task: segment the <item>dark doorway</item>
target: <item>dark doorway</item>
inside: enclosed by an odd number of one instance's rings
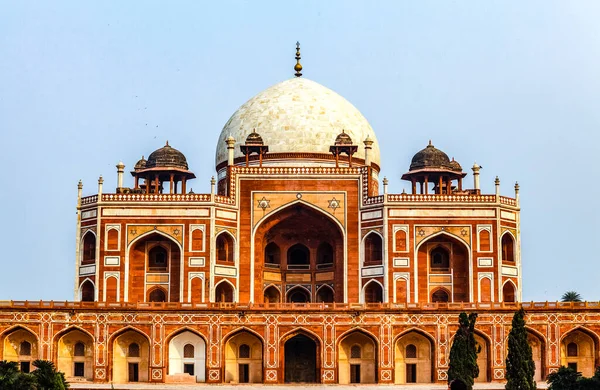
[[[85,369],[84,368],[84,363],[82,362],[75,362],[74,365],[74,376],[77,377],[83,377]]]
[[[302,288],[295,288],[288,293],[288,302],[295,303],[309,303],[310,301],[310,297],[308,291]]]
[[[139,364],[137,363],[129,363],[128,366],[128,378],[129,382],[138,382],[139,380]]]
[[[351,364],[350,367],[350,383],[360,383],[361,381],[361,377],[360,364]]]
[[[316,343],[308,337],[303,335],[297,335],[287,341],[284,346],[285,362],[285,383],[317,383],[317,366],[316,351],[317,353]]]
[[[30,373],[30,362],[28,361],[21,361],[20,364],[20,371],[24,373]]]
[[[248,383],[250,382],[249,377],[249,364],[239,364],[239,383]]]
[[[406,364],[406,383],[416,383],[417,381],[417,365],[415,364]]]
[[[185,363],[183,369],[184,373],[190,375],[190,376],[194,376],[194,364],[192,363]]]

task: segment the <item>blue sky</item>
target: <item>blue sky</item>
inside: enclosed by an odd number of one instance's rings
[[[600,123],[600,2],[590,1],[398,1],[358,2],[348,1],[258,2],[56,1],[52,2],[0,1],[0,126],[5,187],[0,193],[0,243],[3,247],[0,299],[61,300],[73,298],[77,180],[83,179],[85,195],[96,193],[98,175],[105,175],[105,191],[116,187],[115,164],[121,159],[129,170],[139,158],[164,145],[165,140],[185,153],[197,178],[191,185],[196,193],[209,191],[209,179],[214,173],[214,151],[220,130],[236,108],[258,92],[293,75],[295,41],[301,41],[305,76],[341,93],[365,115],[376,132],[382,153],[382,174],[390,178],[390,193],[410,187],[399,178],[407,169],[412,155],[426,145],[428,140],[468,168],[476,161],[482,166],[482,191],[492,194],[494,176],[500,176],[502,193],[512,197],[515,180],[521,184],[523,287],[523,300],[557,300],[565,290],[578,290],[587,300],[599,300],[600,257],[594,246],[600,233],[599,127]]]

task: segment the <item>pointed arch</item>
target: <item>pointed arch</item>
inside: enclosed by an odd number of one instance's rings
[[[215,235],[215,241],[216,260],[221,262],[236,263],[236,239],[234,235],[226,229],[224,229]]]
[[[416,383],[435,383],[436,343],[434,336],[418,328],[412,327],[403,331],[394,337],[393,342],[393,346],[395,365],[395,376],[394,380],[395,384]],[[415,355],[406,356],[406,349],[410,346],[414,349]]]
[[[107,346],[109,354],[107,359],[110,363],[109,380],[117,383],[132,382],[145,382],[149,380],[150,347],[152,345],[150,337],[143,331],[133,326],[128,325],[111,336],[108,341]],[[129,347],[134,344],[137,344],[140,352],[140,357],[129,356]],[[124,337],[123,341],[120,337]]]
[[[163,287],[159,286],[153,286],[147,290],[147,302],[167,302],[168,293]]]
[[[301,285],[295,285],[295,286],[291,288],[287,291],[285,295],[286,297],[286,302],[291,303],[308,303],[312,302],[312,295],[310,291],[305,287]],[[303,302],[299,301],[289,301],[294,297],[292,296],[296,294],[301,291],[307,300]]]
[[[338,381],[340,384],[361,383],[376,383],[378,378],[377,371],[378,351],[379,345],[376,337],[371,334],[360,329],[352,329],[343,333],[337,340],[338,352]]]
[[[501,245],[501,253],[503,262],[515,263],[516,259],[516,239],[512,233],[508,231],[503,232],[500,239]]]
[[[379,281],[375,279],[370,279],[363,287],[361,293],[361,299],[362,303],[383,303],[383,297],[384,289],[383,285]],[[372,290],[376,288],[379,290]]]
[[[74,377],[80,377],[89,380],[93,380],[94,360],[95,348],[94,342],[94,338],[90,332],[78,326],[71,326],[55,334],[53,338],[53,356],[58,370],[64,373],[67,378]],[[82,347],[81,353],[77,353],[77,347]]]
[[[430,297],[430,301],[433,303],[440,302],[438,303],[443,303],[452,302],[452,297],[451,292],[447,289],[443,287],[438,287],[431,292]]]
[[[319,287],[316,292],[316,302],[331,303],[335,302],[335,292],[333,288],[328,285],[324,284]]]
[[[585,326],[577,326],[563,334],[560,338],[559,349],[560,347],[560,361],[561,365],[567,366],[572,368],[579,372],[584,376],[588,377],[593,376],[595,368],[599,362],[598,353],[600,340],[597,334]],[[569,356],[568,350],[571,343],[577,344],[577,356]]]
[[[214,285],[214,302],[236,302],[237,298],[236,289],[232,282],[227,279],[223,279]],[[225,285],[227,285],[230,290],[231,291],[227,291]]]
[[[32,362],[41,357],[40,344],[39,339],[35,332],[26,326],[16,325],[9,328],[2,333],[0,339],[2,354],[2,360],[5,360],[18,362],[20,370],[28,374],[32,369]]]
[[[79,300],[83,302],[92,302],[96,300],[96,287],[94,281],[87,277],[80,283],[79,288]]]
[[[206,377],[206,352],[207,340],[201,333],[188,327],[183,327],[171,333],[165,339],[165,345],[169,347],[163,349],[164,358],[168,363],[168,375],[172,375],[177,376],[186,374],[195,377],[195,382],[204,382]]]
[[[365,266],[372,265],[379,265],[383,264],[384,260],[384,244],[385,240],[382,234],[378,230],[371,230],[363,237],[362,242],[363,263]]]
[[[92,229],[88,229],[83,235],[81,239],[81,258],[80,265],[90,264],[94,264],[96,262],[96,258],[97,234]]]
[[[518,291],[516,286],[514,282],[513,281],[509,279],[503,283],[502,290],[502,301],[505,302],[516,302],[517,300]]]
[[[223,339],[221,349],[222,359],[225,363],[224,382],[251,383],[260,383],[263,379],[263,360],[265,345],[265,341],[260,335],[253,331],[244,327],[233,331],[227,334]]]
[[[296,383],[300,382],[309,383],[318,383],[322,380],[318,370],[321,366],[322,343],[321,339],[312,332],[303,328],[295,328],[280,338],[280,349],[284,351],[283,368],[285,383]]]
[[[281,292],[279,288],[275,285],[273,284],[269,284],[263,291],[263,298],[264,302],[273,303],[280,303],[281,301]]]

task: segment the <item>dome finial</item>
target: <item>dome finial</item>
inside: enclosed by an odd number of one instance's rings
[[[168,148],[169,144],[167,139],[166,142],[165,146],[167,146]]]
[[[296,65],[294,67],[295,72],[296,70],[295,76],[297,77],[301,77],[302,75],[301,71],[303,69],[301,64],[300,63],[301,56],[300,53],[300,44],[298,41],[296,44],[296,54],[295,58],[297,61]]]

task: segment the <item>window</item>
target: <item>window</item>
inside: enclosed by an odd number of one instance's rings
[[[482,251],[489,251],[491,250],[490,239],[490,231],[486,229],[479,231],[479,250]]]
[[[224,233],[218,236],[216,240],[217,261],[228,262],[234,262],[233,255],[233,239],[228,234]]]
[[[402,230],[397,230],[395,234],[395,242],[396,246],[395,251],[400,252],[404,252],[407,250],[406,245],[406,231]]]
[[[334,302],[334,293],[332,289],[328,286],[323,286],[318,290],[317,295],[317,302],[331,303]]]
[[[109,229],[107,233],[107,250],[118,250],[119,246],[119,232],[118,230],[113,228],[114,229]]]
[[[183,371],[184,373],[189,375],[192,376],[194,375],[194,364],[192,364],[186,363],[185,365],[184,363]]]
[[[194,251],[202,251],[203,249],[203,230],[199,229],[194,229],[191,234],[192,241],[191,246],[191,250]]]
[[[439,272],[442,271],[448,271],[450,266],[449,255],[448,251],[444,248],[440,247],[437,247],[431,251],[430,256],[430,267],[434,272],[434,270]]]
[[[369,233],[365,239],[364,243],[365,265],[374,265],[381,264],[383,259],[383,246],[381,237],[375,233]]]
[[[448,293],[444,290],[443,289],[439,289],[432,294],[432,302],[447,302],[449,301],[449,297]]]
[[[265,247],[265,256],[264,261],[267,267],[278,267],[280,264],[280,248],[276,243],[272,242]]]
[[[134,357],[139,358],[140,356],[140,348],[138,344],[137,343],[133,343],[129,345],[128,352],[128,357]]]
[[[194,354],[195,350],[194,346],[191,344],[187,344],[184,346],[183,353],[184,358],[194,358]]]
[[[150,270],[166,270],[167,266],[167,262],[168,254],[166,248],[160,246],[156,246],[149,250],[149,266]]]
[[[332,246],[328,243],[325,242],[320,244],[317,250],[317,268],[327,268],[333,266],[333,250]]]
[[[366,286],[365,291],[365,302],[368,303],[378,303],[383,302],[383,292],[382,288],[378,283],[372,282]]]
[[[270,286],[265,290],[264,295],[264,300],[265,302],[274,303],[279,303],[280,299],[280,295],[279,290],[275,287],[274,286]]]
[[[27,342],[29,341],[24,341],[20,343],[19,354],[21,356],[31,356],[31,343]]]
[[[578,345],[575,343],[572,342],[567,345],[567,356],[570,357],[577,357],[578,355]]]
[[[94,234],[89,232],[84,236],[83,247],[83,252],[82,263],[95,263],[96,243],[96,238]]]
[[[350,358],[355,359],[360,359],[361,357],[361,347],[358,345],[354,345],[351,347],[350,354]]]
[[[502,260],[508,262],[513,262],[515,261],[514,256],[514,242],[512,236],[507,233],[502,236]]]
[[[408,344],[406,347],[405,352],[405,358],[409,359],[413,358],[417,358],[417,350],[416,346],[412,344]]]
[[[223,282],[222,282],[217,285],[215,292],[215,302],[233,302],[233,296],[234,296],[232,287],[229,283]]]
[[[360,383],[361,381],[361,373],[360,368],[361,368],[360,364],[351,364],[350,367],[350,383]]]
[[[149,297],[149,302],[166,302],[166,295],[163,289],[160,288],[156,288],[150,292]]]
[[[567,367],[572,369],[576,372],[578,371],[577,368],[577,363],[573,362],[567,364]]]
[[[80,342],[77,342],[74,347],[74,356],[85,356],[85,347],[84,343]]]
[[[95,293],[95,289],[93,283],[89,280],[87,280],[82,284],[81,289],[81,301],[86,302],[92,302],[94,301]]]
[[[239,358],[250,358],[250,347],[246,344],[241,344],[239,348]]]
[[[288,249],[288,268],[297,269],[308,269],[310,266],[310,260],[309,251],[307,247],[301,244],[297,244]]]

